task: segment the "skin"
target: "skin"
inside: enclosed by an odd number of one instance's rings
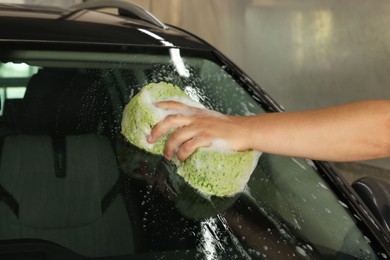
[[[200,147],[206,147],[210,145],[213,139],[218,138],[225,140],[234,151],[241,151],[252,149],[274,154],[328,161],[357,161],[390,157],[390,101],[384,100],[370,100],[318,109],[299,112],[270,113],[251,116],[240,116],[224,115],[206,110],[189,107],[181,103],[170,101],[156,103],[155,106],[163,109],[178,110],[177,114],[168,116],[153,127],[151,134],[147,138],[148,142],[153,143],[172,128],[176,128],[167,141],[164,154],[167,159],[172,159],[175,154],[182,162]]]

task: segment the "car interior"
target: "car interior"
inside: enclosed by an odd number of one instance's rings
[[[124,101],[118,89],[121,83],[126,87],[117,77],[128,77],[134,81],[134,74],[127,71],[110,71],[105,69],[38,66],[29,66],[30,74],[23,77],[2,77],[1,88],[3,86],[1,126],[2,135],[0,169],[0,240],[24,240],[28,239],[50,241],[79,255],[90,257],[103,257],[133,255],[155,250],[167,252],[180,249],[188,256],[196,247],[195,233],[200,230],[195,222],[184,218],[175,211],[173,202],[167,201],[164,195],[147,196],[151,191],[151,185],[136,175],[142,165],[136,160],[125,159],[131,170],[120,167],[120,152],[126,149],[134,149],[124,139],[120,133],[120,120]],[[181,233],[182,228],[194,229],[193,233]],[[23,88],[18,95],[12,95],[12,89]],[[164,221],[175,221],[175,225],[164,225]],[[148,255],[142,254],[139,259],[147,259]],[[17,68],[18,63],[7,63]],[[173,209],[165,212],[166,207]]]
[[[0,233],[3,238],[40,238],[59,243],[84,255],[102,255],[106,252],[117,254],[128,254],[134,251],[133,227],[128,220],[126,209],[121,197],[117,196],[117,184],[120,177],[114,153],[110,141],[107,137],[101,134],[105,127],[102,122],[108,122],[110,110],[107,93],[100,87],[92,82],[89,74],[75,69],[43,68],[32,76],[27,85],[24,99],[6,99],[4,103],[4,124],[8,126],[10,132],[3,138],[0,172],[0,181],[2,188],[11,198],[11,207],[5,203],[0,203],[0,213],[2,217]],[[17,106],[8,102],[20,102]]]

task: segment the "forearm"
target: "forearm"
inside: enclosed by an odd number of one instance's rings
[[[238,151],[253,149],[264,152],[282,155],[330,161],[350,161],[365,160],[377,158],[390,157],[390,101],[365,101],[315,110],[300,112],[278,113],[271,113],[252,116],[226,116],[192,108],[176,102],[160,102],[157,106],[164,109],[174,109],[179,111],[190,111],[190,114],[177,114],[168,116],[154,127],[147,139],[152,144],[172,128],[176,129],[167,141],[164,153],[169,160],[176,154],[180,160],[186,160],[198,147],[209,146],[216,139],[226,140],[231,149]]]
[[[321,109],[301,112],[279,113],[264,114],[246,118],[242,118],[242,124],[250,137],[249,148],[260,150],[264,152],[300,157],[304,157],[321,160],[338,161],[346,161],[365,160],[390,156],[390,101],[366,101]]]

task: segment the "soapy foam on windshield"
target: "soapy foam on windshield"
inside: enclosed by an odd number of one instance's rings
[[[177,167],[177,173],[184,178],[185,181],[205,195],[230,196],[235,194],[243,190],[255,167],[261,153],[256,151],[235,152],[231,150],[226,142],[220,139],[214,139],[210,147],[204,147],[200,148],[186,160],[182,162],[176,159],[173,160]],[[162,155],[164,150],[165,143],[169,135],[172,131],[168,133],[153,144],[148,143],[146,138],[151,132],[152,127],[167,116],[171,114],[183,113],[191,113],[191,111],[166,110],[155,106],[154,103],[160,101],[177,101],[192,107],[201,108],[205,112],[217,115],[224,116],[214,111],[206,110],[202,104],[193,100],[183,91],[178,87],[168,83],[162,82],[158,83],[152,83],[142,88],[140,92],[132,98],[125,108],[123,113],[122,124],[122,133],[130,143],[151,153]]]

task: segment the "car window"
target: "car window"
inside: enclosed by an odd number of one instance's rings
[[[0,115],[3,115],[4,103],[8,104],[10,100],[18,100],[23,98],[26,88],[27,83],[29,79],[33,74],[37,72],[37,67],[32,66],[22,63],[14,63],[10,62],[8,63],[4,63],[0,65],[0,80],[1,78],[0,87],[0,98],[1,100]]]
[[[263,258],[270,259],[356,258],[361,259],[375,259],[380,252],[373,251],[369,235],[363,233],[345,202],[340,199],[318,173],[315,164],[309,160],[262,154],[245,190],[234,196],[226,197],[205,197],[189,186],[176,174],[174,166],[162,157],[145,152],[129,144],[119,131],[124,107],[144,85],[154,82],[168,82],[180,87],[192,98],[209,108],[224,113],[240,115],[251,115],[265,112],[235,75],[230,74],[228,68],[209,54],[200,55],[182,52],[176,49],[165,54],[56,52],[32,51],[16,51],[0,64],[2,108],[1,120],[2,146],[0,165],[0,240],[34,239],[56,243],[76,254],[88,257],[131,255],[151,255],[158,258],[237,259]]]

